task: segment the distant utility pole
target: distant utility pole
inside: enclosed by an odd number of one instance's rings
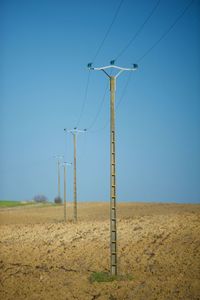
[[[96,68],[92,67],[92,63],[88,63],[88,68],[91,70],[103,71],[109,79],[110,83],[110,271],[111,275],[117,275],[117,238],[116,205],[116,171],[115,148],[115,99],[116,79],[122,72],[127,71],[134,71],[137,69],[137,65],[134,63],[132,68],[124,68],[114,65],[115,61],[113,59],[108,66]],[[107,74],[107,69],[114,69],[119,70],[115,76]]]
[[[77,190],[76,173],[76,148],[77,144],[76,146],[77,135],[80,133],[85,133],[86,131],[86,129],[82,130],[80,130],[75,127],[75,128],[71,130],[67,130],[65,127],[64,131],[65,131],[72,134],[73,136],[74,152],[74,221],[76,224],[77,220]]]
[[[64,161],[62,165],[64,169],[64,222],[66,222],[66,166],[70,166],[73,164],[71,163],[65,162]]]
[[[58,196],[60,199],[60,166],[61,160],[65,157],[62,155],[57,155],[53,156],[57,159],[57,169],[58,183]]]

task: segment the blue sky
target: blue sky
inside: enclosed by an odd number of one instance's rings
[[[73,161],[72,135],[64,135],[64,128],[72,129],[78,124],[80,129],[88,128],[93,124],[86,134],[79,134],[77,144],[77,180],[79,201],[109,201],[109,90],[103,99],[108,80],[101,72],[91,72],[87,92],[88,72],[86,66],[88,62],[93,62],[96,67],[106,65],[121,52],[144,22],[158,1],[148,0],[124,0],[112,26],[95,60],[93,59],[113,19],[120,1],[90,1],[32,0],[26,1],[0,0],[0,52],[0,140],[1,144],[0,157],[0,199],[23,200],[32,198],[37,194],[45,194],[51,201],[57,194],[57,175],[56,162],[52,155],[64,153],[66,161]],[[132,75],[125,90],[129,74],[125,73],[117,79],[116,105],[121,101],[116,111],[117,164],[117,196],[119,201],[200,202],[200,143],[199,139],[200,117],[200,0],[194,1],[187,11],[160,43],[139,62],[139,58],[165,33],[190,2],[185,0],[167,1],[161,0],[151,17],[142,29],[135,40],[117,60],[116,65],[128,67],[138,62],[139,67]],[[67,169],[67,197],[70,202],[73,197],[73,167]],[[98,119],[94,118],[99,110]]]

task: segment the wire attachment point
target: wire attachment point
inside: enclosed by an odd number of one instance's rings
[[[87,66],[87,68],[92,69],[92,63],[88,63]]]
[[[138,69],[138,64],[133,64],[133,68],[136,69]]]

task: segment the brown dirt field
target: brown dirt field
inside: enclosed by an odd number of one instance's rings
[[[41,300],[45,299],[66,300],[70,299],[87,300],[96,300],[170,299],[188,300],[200,298],[200,205],[125,203],[118,204],[118,254],[119,274],[132,274],[132,280],[103,283],[90,283],[88,278],[92,272],[109,271],[109,205],[105,203],[79,203],[78,208],[78,214],[79,220],[77,224],[72,223],[72,206],[68,203],[67,210],[68,222],[63,224],[63,206],[49,207],[29,207],[6,209],[0,209],[0,299],[20,299]]]

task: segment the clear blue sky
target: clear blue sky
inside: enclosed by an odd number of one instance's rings
[[[73,161],[73,151],[72,136],[63,134],[65,126],[70,129],[76,126],[83,106],[83,111],[79,124],[80,129],[90,127],[98,111],[108,80],[101,72],[91,72],[87,95],[85,94],[88,76],[87,63],[92,61],[113,19],[120,1],[115,0],[105,1],[19,0],[0,0],[0,7],[0,144],[0,199],[21,200],[33,198],[37,194],[45,194],[51,201],[57,194],[57,175],[56,162],[52,155],[64,153],[66,161]],[[117,189],[118,201],[200,202],[200,82],[200,0],[195,0],[188,10],[165,37],[139,64],[138,70],[134,72],[124,93],[123,92],[129,74],[122,74],[117,82],[116,102],[122,101],[116,111],[117,163]],[[107,93],[96,122],[86,135],[78,135],[77,165],[78,201],[109,200],[109,126],[105,127],[109,119],[109,91]],[[94,62],[95,66],[106,65],[121,52],[144,22],[156,4],[157,0],[124,0],[111,28]],[[127,67],[134,63],[162,36],[190,2],[185,0],[161,1],[153,14],[131,45],[115,63]],[[68,168],[68,200],[72,201],[73,193],[73,168]]]

